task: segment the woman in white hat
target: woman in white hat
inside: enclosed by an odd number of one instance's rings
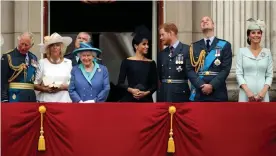
[[[261,41],[264,30],[265,25],[263,21],[259,20],[255,20],[251,18],[249,19],[250,23],[247,30],[247,42],[249,45],[248,47],[240,48],[237,56],[236,69],[236,77],[240,88],[239,97],[239,102],[269,102],[269,95],[268,91],[271,86],[273,78],[273,63],[272,56],[270,50],[261,46]]]
[[[58,33],[54,33],[50,36],[44,37],[44,44],[41,50],[46,54],[46,58],[40,60],[34,84],[35,84],[35,89],[40,92],[38,93],[37,100],[40,102],[72,102],[68,92],[68,86],[70,82],[72,64],[71,60],[67,59],[63,57],[67,47],[72,41],[72,37],[61,37]]]
[[[78,55],[82,63],[78,65],[73,67],[71,74],[71,78],[69,88],[69,93],[71,98],[73,102],[86,103],[105,102],[108,96],[110,90],[109,77],[108,71],[106,67],[103,65],[97,63],[96,59],[93,54],[93,53],[100,54],[101,50],[93,47],[89,44],[87,43],[81,42],[79,48],[74,50],[72,54]]]

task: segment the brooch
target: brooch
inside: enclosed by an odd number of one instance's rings
[[[101,69],[99,67],[98,72],[101,72]]]
[[[221,61],[218,59],[216,59],[214,63],[217,67],[218,66],[221,64]]]
[[[261,54],[261,57],[265,57],[265,53],[263,51]]]

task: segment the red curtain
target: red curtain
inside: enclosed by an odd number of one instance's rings
[[[170,126],[170,115],[167,110],[171,104],[162,103],[148,104],[120,103],[86,104],[45,104],[47,110],[44,116],[44,133],[46,144],[46,152],[37,151],[40,127],[40,114],[38,111],[39,105],[34,103],[27,104],[17,103],[15,104],[2,104],[1,141],[1,150],[3,156],[111,156],[165,156],[169,155],[176,156],[270,156],[276,156],[276,103],[265,104],[233,103],[220,103],[216,104],[208,103],[195,103],[175,104],[176,112],[173,117],[173,136],[175,144],[175,154],[167,154],[168,141]]]

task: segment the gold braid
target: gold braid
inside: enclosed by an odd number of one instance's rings
[[[13,74],[8,80],[9,83],[13,81],[14,79],[18,77],[20,73],[24,70],[24,79],[26,82],[26,75],[27,77],[26,69],[27,69],[25,64],[23,63],[22,62],[19,66],[15,66],[12,64],[12,60],[10,55],[8,54],[7,53],[8,63],[9,65],[12,70],[14,70],[14,73]]]
[[[196,74],[199,70],[201,68],[204,66],[205,56],[206,52],[205,50],[201,50],[200,54],[197,61],[195,61],[193,51],[193,46],[191,43],[190,50],[190,56],[191,64],[195,69]]]

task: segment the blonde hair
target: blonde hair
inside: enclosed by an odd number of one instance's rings
[[[61,48],[60,55],[60,59],[63,59],[67,48],[68,47],[63,44],[65,43],[60,43]],[[50,59],[51,54],[50,49],[51,46],[54,46],[52,45],[56,43],[54,43],[49,45],[48,45],[46,49],[45,48],[45,53],[44,58],[46,58]]]

